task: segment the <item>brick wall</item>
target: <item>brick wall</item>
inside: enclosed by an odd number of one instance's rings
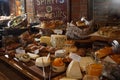
[[[26,11],[28,14],[28,21],[29,23],[31,18],[33,21],[34,17],[34,5],[32,1],[34,0],[26,0]]]
[[[87,0],[71,0],[71,20],[78,20],[83,16],[87,17]]]

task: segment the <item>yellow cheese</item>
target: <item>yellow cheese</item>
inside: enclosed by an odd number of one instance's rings
[[[40,43],[45,43],[50,46],[51,44],[50,39],[52,39],[48,36],[43,36],[41,37],[40,38]]]

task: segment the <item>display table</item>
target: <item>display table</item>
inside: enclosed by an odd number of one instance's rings
[[[6,55],[1,55],[0,58],[0,60],[6,63],[12,67],[16,70],[18,71],[27,77],[33,80],[43,80],[44,79],[43,76],[42,68],[35,66],[35,61],[33,60],[32,59],[29,63],[25,63],[20,61],[16,58],[11,58],[4,56]],[[87,39],[81,40],[74,40],[76,43],[85,44],[87,45],[87,43],[91,43],[91,44],[96,41],[104,41],[108,43],[110,43],[115,39],[109,38],[108,38],[97,36],[92,36]],[[45,76],[46,80],[51,80],[49,79],[54,80],[58,80],[63,77],[65,76],[66,72],[64,71],[65,72],[56,73],[50,70],[48,70],[50,69],[46,67],[45,70],[46,70],[45,74],[46,72],[46,78]],[[120,42],[120,39],[116,39],[116,40]],[[47,55],[43,53],[44,55],[41,54],[41,56]],[[49,76],[50,75],[52,76]]]

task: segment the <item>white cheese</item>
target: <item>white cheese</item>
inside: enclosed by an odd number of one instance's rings
[[[40,57],[36,59],[35,64],[36,66],[41,67],[45,67],[50,65],[50,58],[44,57]]]
[[[82,75],[79,62],[75,61],[71,61],[71,62],[68,66],[66,73],[66,75],[68,78],[81,79],[82,79]]]
[[[80,62],[80,69],[81,67],[82,71],[86,71],[86,67],[90,64],[92,64],[96,62],[90,57],[81,57]]]

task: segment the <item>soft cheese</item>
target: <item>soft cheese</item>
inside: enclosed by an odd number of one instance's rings
[[[80,62],[80,69],[81,67],[82,71],[86,71],[86,67],[90,64],[92,64],[96,62],[90,57],[81,57]]]

